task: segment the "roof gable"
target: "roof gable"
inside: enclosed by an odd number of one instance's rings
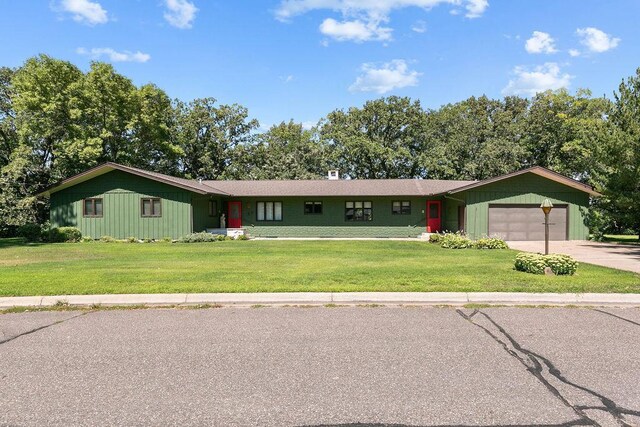
[[[197,181],[175,177],[155,172],[152,172],[137,168],[123,165],[111,162],[106,162],[62,181],[39,194],[41,196],[46,196],[89,180],[112,171],[117,170],[156,181],[200,194],[227,194]]]
[[[535,166],[526,169],[476,182],[456,188],[448,192],[449,194],[453,194],[462,192],[505,180],[528,173],[534,174],[583,192],[587,193],[592,196],[600,196],[601,194],[597,192],[590,186],[540,166]]]

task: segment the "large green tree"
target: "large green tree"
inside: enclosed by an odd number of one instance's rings
[[[237,104],[216,106],[216,100],[212,98],[195,99],[189,103],[177,101],[175,107],[175,126],[173,130],[173,142],[182,152],[179,162],[181,171],[184,175],[191,178],[216,179],[224,177],[236,147],[251,144],[254,137],[254,131],[258,128],[259,124],[257,120],[248,118],[248,109]]]
[[[257,135],[255,143],[240,145],[234,151],[231,167],[227,171],[227,176],[236,179],[315,179],[323,177],[330,167],[331,148],[323,139],[319,138],[316,128],[306,129],[301,124],[291,121],[275,125],[265,132]]]
[[[393,96],[366,102],[362,108],[351,107],[347,111],[336,110],[328,114],[327,118],[321,124],[321,136],[329,141],[333,148],[333,164],[344,174],[352,178],[369,179],[398,178],[410,178],[423,176],[426,172],[420,161],[420,155],[429,149],[425,147],[427,119],[419,101],[413,101],[409,98]]]
[[[630,228],[640,235],[640,68],[638,68],[635,75],[622,82],[614,96],[614,106],[610,119],[617,129],[606,152],[606,158],[607,170],[604,190],[606,197],[605,206],[612,218],[616,221],[619,228]]]

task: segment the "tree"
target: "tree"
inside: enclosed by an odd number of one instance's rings
[[[622,82],[619,86],[618,91],[614,93],[614,107],[610,118],[612,123],[616,126],[615,133],[611,143],[606,151],[607,170],[604,191],[606,197],[604,205],[611,216],[617,221],[620,228],[630,228],[640,235],[640,68],[638,68],[635,75]]]
[[[134,103],[136,110],[131,120],[132,135],[127,147],[127,161],[133,165],[168,174],[175,174],[179,172],[178,161],[183,152],[172,140],[171,135],[174,124],[174,116],[171,101],[164,91],[152,84],[147,84],[136,90],[134,96]]]
[[[347,111],[337,110],[330,113],[321,125],[321,136],[329,141],[333,148],[333,163],[344,174],[352,178],[380,179],[385,178],[410,178],[423,176],[425,173],[418,158],[425,148],[426,115],[419,102],[404,98],[393,96],[366,102],[362,108],[351,108]]]
[[[177,101],[175,106],[176,122],[173,131],[173,143],[183,152],[179,161],[182,174],[190,178],[215,179],[223,177],[230,164],[233,151],[237,146],[250,144],[254,138],[253,131],[258,128],[259,124],[257,120],[248,118],[248,109],[236,104],[215,106],[216,100],[212,98],[204,98],[195,100],[187,104]]]
[[[255,144],[238,146],[234,152],[231,166],[227,171],[226,176],[236,179],[317,179],[323,177],[329,168],[330,148],[328,144],[319,138],[316,128],[310,129],[304,129],[303,125],[292,121],[287,123],[283,122],[273,126],[267,131],[256,136]]]
[[[611,110],[611,102],[604,98],[593,98],[588,90],[579,90],[574,96],[565,90],[551,91],[537,94],[532,101],[526,124],[525,144],[527,151],[525,162],[527,166],[540,165],[592,184],[601,166],[598,161],[601,157],[599,153],[607,144],[607,117]]]
[[[430,178],[449,179],[482,179],[514,171],[520,168],[524,152],[522,141],[523,125],[527,110],[528,102],[522,98],[510,97],[503,101],[490,99],[483,96],[478,98],[473,97],[458,103],[445,105],[440,110],[429,113],[428,138],[432,141],[427,144],[430,149],[425,160]]]
[[[13,95],[12,99],[16,118],[16,127],[20,142],[29,148],[29,161],[33,162],[32,167],[38,169],[45,177],[39,185],[40,189],[69,174],[64,167],[58,167],[58,158],[68,158],[75,150],[72,143],[76,129],[73,125],[74,118],[71,109],[72,87],[82,79],[82,72],[69,62],[54,59],[44,54],[26,61],[15,74],[12,80]]]
[[[16,70],[5,67],[0,67],[0,168],[4,167],[8,163],[12,152],[17,147],[18,141],[15,125],[15,113],[13,109],[12,100],[13,89],[11,83]]]

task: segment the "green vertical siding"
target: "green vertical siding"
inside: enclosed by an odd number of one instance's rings
[[[462,193],[456,197],[465,198],[467,203],[466,214],[466,232],[473,238],[478,238],[488,234],[488,216],[490,204],[540,204],[545,198],[549,198],[554,204],[568,204],[568,239],[573,240],[584,240],[588,238],[588,228],[585,223],[585,217],[589,203],[589,196],[585,193],[534,174],[524,174]]]
[[[269,197],[267,198],[240,198],[228,200],[240,200],[242,204],[242,221],[249,234],[256,237],[416,237],[426,231],[426,206],[427,198],[403,197],[292,197],[285,198]],[[345,201],[371,201],[373,209],[373,220],[358,222],[345,220]],[[283,221],[257,221],[255,204],[259,201],[283,202]],[[454,207],[449,207],[450,201],[446,199],[443,203],[443,227],[457,227],[457,202],[453,202]],[[411,200],[411,215],[392,215],[392,201],[402,201]],[[323,214],[304,214],[304,201],[323,201]]]
[[[193,213],[193,230],[196,232],[204,231],[209,228],[218,228],[220,225],[220,217],[219,215],[223,207],[221,199],[216,197],[202,196],[196,196],[192,199]],[[217,213],[213,216],[209,215],[209,200],[215,200],[217,204]]]
[[[176,239],[192,231],[192,214],[191,201],[194,195],[193,193],[151,180],[119,171],[113,171],[85,182],[52,194],[50,220],[53,226],[74,226],[79,228],[86,237],[99,238],[106,235],[121,239],[129,237],[156,239],[168,237]],[[141,213],[141,199],[144,197],[160,198],[162,205],[162,216],[157,218],[142,218]],[[103,218],[83,218],[83,199],[91,197],[103,198]]]

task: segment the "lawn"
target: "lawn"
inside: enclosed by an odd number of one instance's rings
[[[146,244],[111,243],[47,244],[26,245],[15,239],[0,239],[0,296],[76,294],[133,293],[334,291],[504,291],[531,292],[640,292],[640,275],[581,263],[576,275],[572,277],[538,276],[515,271],[512,266],[516,251],[506,250],[446,249],[424,242],[390,241],[230,241],[195,244],[150,243]]]
[[[640,245],[640,240],[638,235],[605,235],[603,241],[605,242],[618,243],[631,244]]]

